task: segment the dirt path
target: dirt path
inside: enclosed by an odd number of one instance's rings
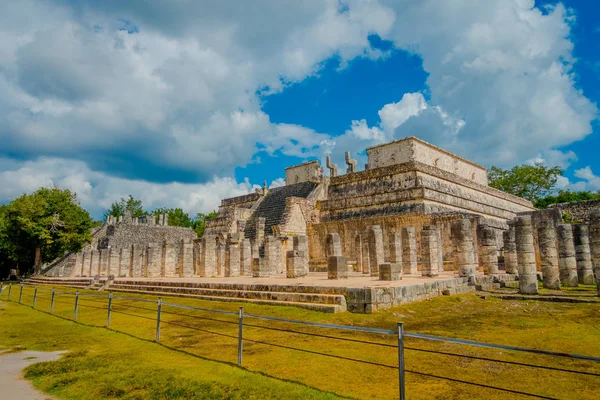
[[[24,369],[30,365],[35,363],[49,361],[54,361],[60,358],[64,351],[50,352],[24,351],[22,352],[3,354],[0,353],[0,379],[1,397],[6,399],[17,400],[40,400],[53,399],[51,396],[45,395],[33,388],[30,382],[26,380],[22,377]]]

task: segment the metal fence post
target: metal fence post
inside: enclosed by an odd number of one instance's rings
[[[19,304],[23,303],[22,302],[23,288],[23,286],[25,285],[21,284],[19,298]]]
[[[111,320],[112,302],[113,298],[111,297],[113,296],[112,292],[110,292],[108,298],[108,304],[107,323],[107,327],[110,327]]]
[[[397,326],[398,338],[398,363],[399,385],[399,396],[400,400],[406,400],[405,393],[405,387],[404,354],[404,336],[403,323],[399,322]]]
[[[9,283],[8,294],[7,300],[11,301],[10,300],[12,288],[12,282],[10,285]]]
[[[54,310],[55,294],[56,291],[54,287],[52,290],[51,298],[50,313],[53,313]]]
[[[33,300],[32,308],[35,308],[37,297],[38,286],[36,285],[34,289],[34,293]]]
[[[162,299],[160,296],[158,299],[157,317],[156,336],[155,340],[158,342],[160,341],[160,329],[161,315],[162,303]]]
[[[238,321],[239,319],[238,336],[238,365],[242,365],[243,343],[243,324],[244,308],[240,306],[239,311],[239,316]]]
[[[74,310],[74,318],[73,316],[74,321],[76,321],[78,316],[78,312],[79,296],[79,291],[76,291],[75,301]]]

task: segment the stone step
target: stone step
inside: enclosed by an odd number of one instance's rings
[[[123,279],[119,278],[114,281],[111,287],[117,285],[137,285],[165,287],[163,286],[208,289],[236,290],[251,291],[263,291],[276,292],[299,293],[329,294],[334,295],[344,295],[344,287],[305,286],[298,284],[287,285],[243,283],[202,282],[170,281],[162,281],[138,279]]]
[[[258,291],[227,289],[213,289],[172,286],[138,285],[125,285],[121,283],[113,283],[108,290],[140,291],[170,293],[190,294],[214,297],[224,297],[242,299],[251,299],[275,301],[282,301],[300,303],[314,303],[323,304],[346,305],[345,297],[341,295],[306,293],[271,291]]]
[[[143,294],[160,295],[175,297],[196,298],[196,299],[214,301],[239,302],[246,302],[256,304],[283,306],[289,306],[329,313],[343,312],[347,310],[345,303],[343,305],[337,304],[331,304],[309,303],[288,301],[255,299],[231,297],[226,297],[199,295],[182,293],[173,293],[156,291],[134,290],[114,288],[114,290],[111,286],[110,291],[129,293]]]
[[[484,283],[480,284],[476,284],[474,288],[478,291],[484,291],[500,289],[501,288],[501,284],[499,283]]]
[[[64,286],[78,288],[86,288],[90,285],[91,281],[90,279],[83,280],[63,279],[46,279],[34,278],[30,278],[23,281],[26,283],[32,285],[41,285],[60,286]]]

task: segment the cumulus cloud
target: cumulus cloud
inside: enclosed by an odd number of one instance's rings
[[[166,183],[152,183],[147,181],[118,178],[99,172],[90,170],[84,162],[57,158],[44,157],[34,160],[20,162],[6,158],[0,159],[0,166],[4,166],[4,171],[0,173],[0,201],[8,201],[23,194],[32,192],[41,187],[57,187],[75,192],[82,206],[98,218],[115,201],[130,194],[143,201],[145,208],[150,210],[160,207],[179,207],[193,215],[197,212],[207,213],[217,208],[223,198],[246,194],[258,186],[246,181],[239,183],[232,178],[214,178],[202,184],[185,184],[176,182]]]

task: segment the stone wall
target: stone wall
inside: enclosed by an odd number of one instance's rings
[[[485,186],[488,184],[487,169],[483,167],[414,137],[408,137],[392,142],[368,148],[366,150],[368,158],[368,169],[380,168],[410,162],[416,162],[430,166],[453,174]]]
[[[571,223],[589,223],[592,211],[600,209],[600,198],[595,200],[591,200],[556,204],[550,206],[550,209],[558,209],[563,214],[567,213]]]
[[[120,248],[127,247],[133,244],[145,245],[151,242],[161,243],[164,242],[178,242],[184,239],[191,241],[197,238],[197,234],[190,228],[167,226],[134,225],[124,224],[109,225],[108,228],[105,243],[99,247],[104,248],[113,247]]]
[[[300,183],[305,182],[320,182],[322,175],[322,170],[318,161],[313,161],[305,163],[298,165],[289,167],[285,169],[286,175],[286,184],[288,185]]]

